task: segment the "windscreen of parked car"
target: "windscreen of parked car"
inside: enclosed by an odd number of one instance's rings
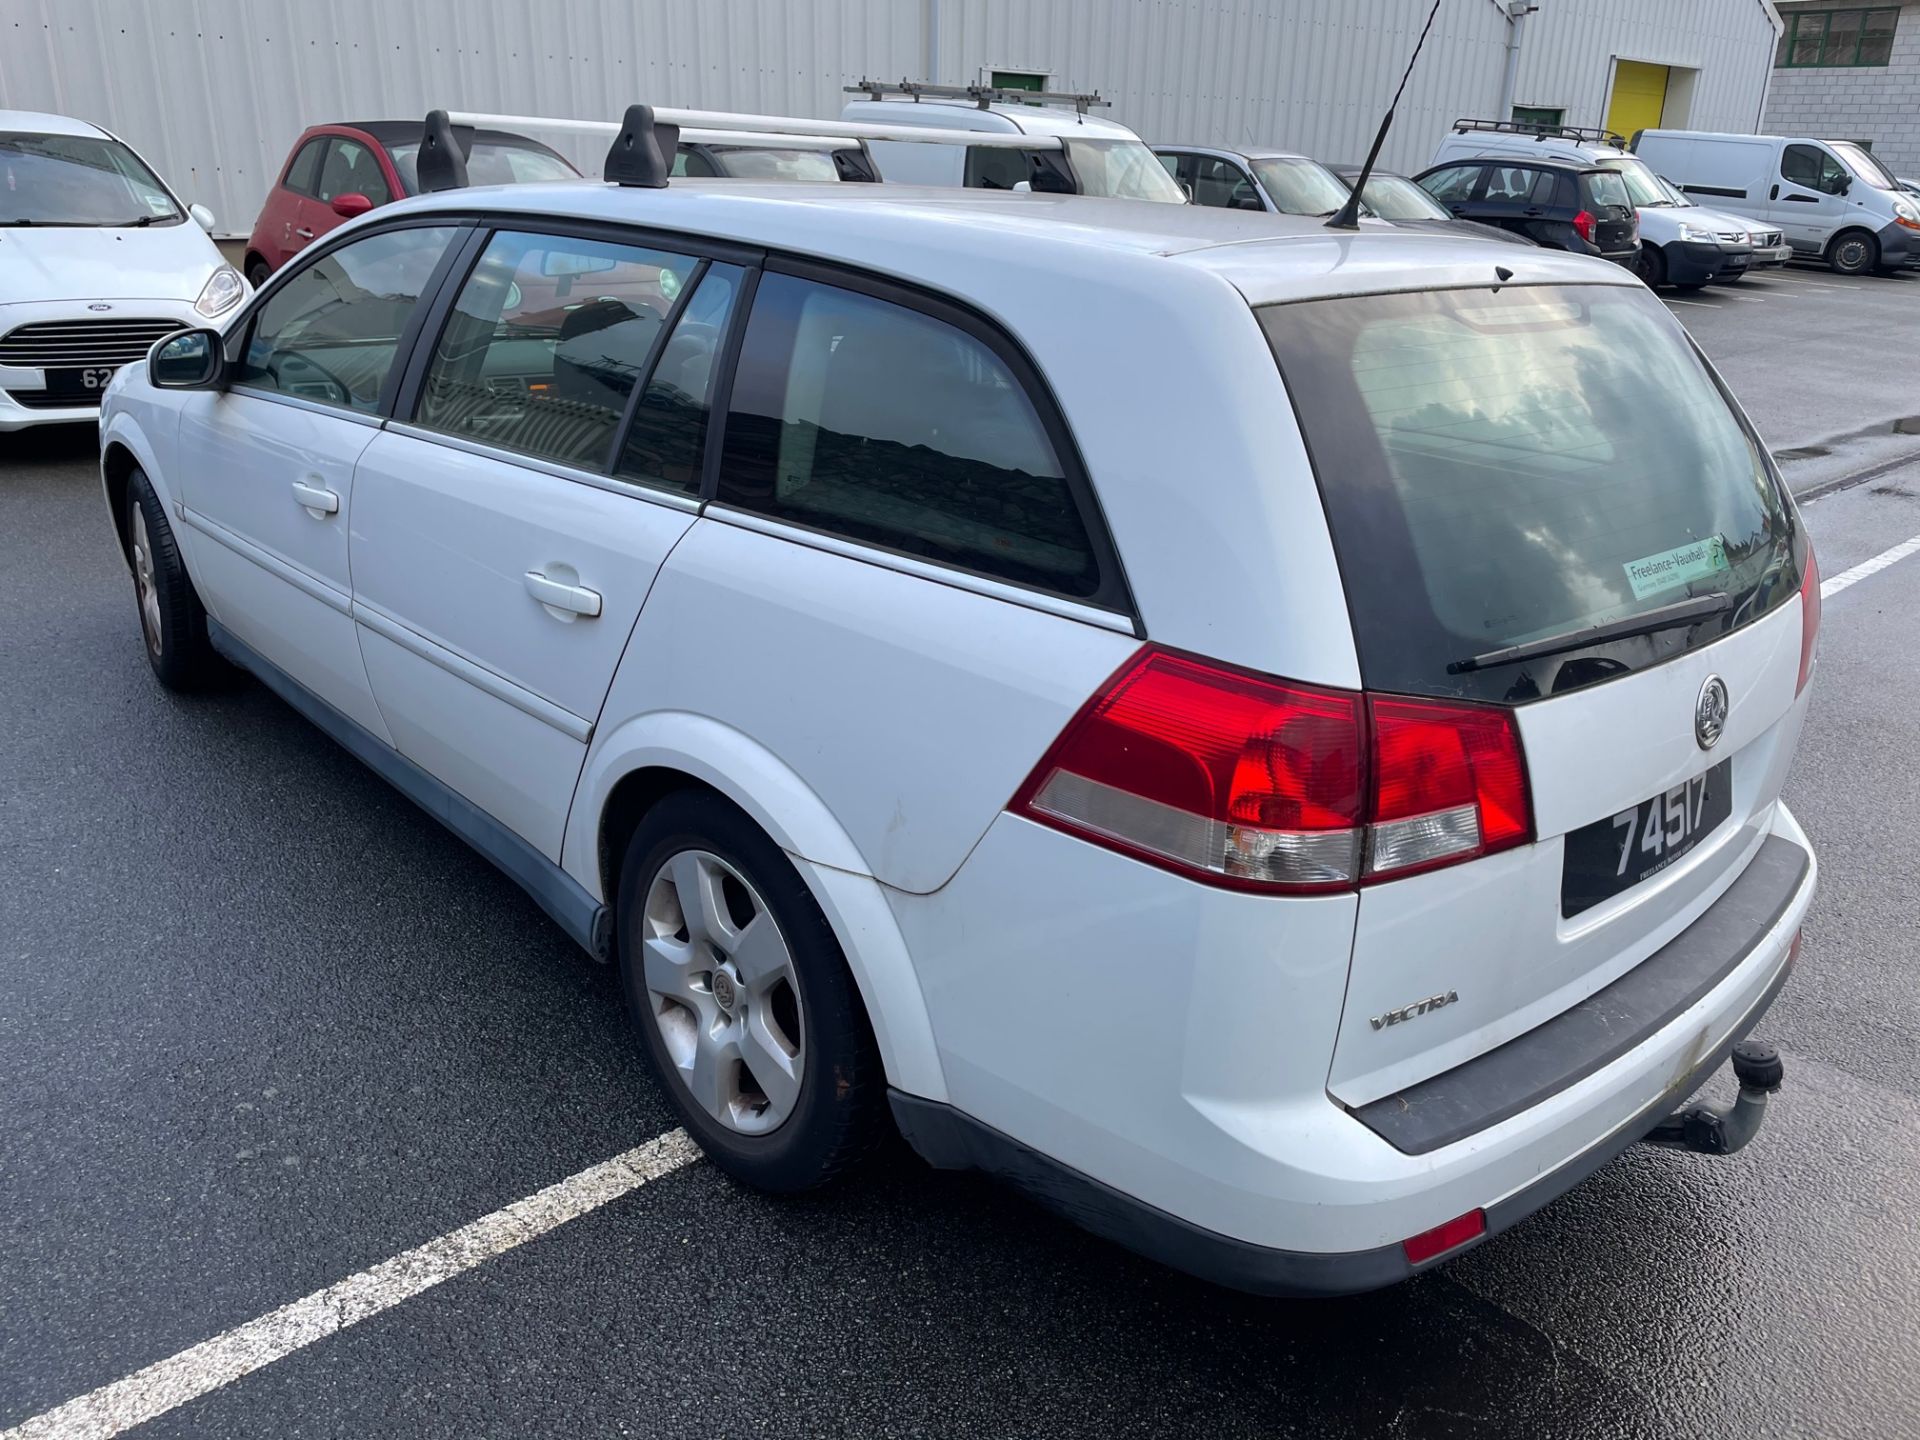
[[[1345,205],[1349,190],[1341,181],[1317,162],[1301,158],[1270,157],[1251,161],[1256,176],[1279,211],[1297,215],[1331,215]]]
[[[1287,383],[1318,479],[1341,568],[1366,685],[1381,690],[1515,702],[1571,689],[1653,664],[1754,620],[1795,594],[1798,576],[1793,514],[1763,451],[1669,312],[1642,287],[1570,286],[1419,292],[1262,306],[1257,312]],[[1719,594],[1726,607],[1700,624],[1596,644],[1541,659],[1471,665],[1475,657]]]
[[[125,227],[178,222],[184,217],[156,175],[124,145],[103,137],[0,131],[0,226],[36,225]]]
[[[476,140],[467,161],[468,181],[472,186],[555,181],[579,178],[579,173],[554,152],[530,143],[514,143]],[[417,163],[419,142],[410,142],[389,146],[389,152],[407,195],[419,194]]]
[[[1063,142],[1082,194],[1139,199],[1178,204],[1186,204],[1186,196],[1151,150],[1138,140],[1093,140],[1068,138]]]
[[[1416,184],[1402,177],[1377,175],[1369,176],[1363,198],[1366,205],[1373,213],[1389,221],[1452,220],[1450,212]]]
[[[1596,162],[1601,168],[1618,174],[1625,186],[1632,204],[1636,206],[1663,207],[1671,203],[1657,177],[1644,162],[1635,157],[1603,158]]]
[[[1872,154],[1853,142],[1845,141],[1833,141],[1828,143],[1830,149],[1849,166],[1855,175],[1878,188],[1898,192],[1902,187],[1896,179]]]

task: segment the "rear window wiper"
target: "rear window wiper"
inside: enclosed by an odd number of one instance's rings
[[[1488,651],[1447,665],[1448,674],[1459,674],[1572,651],[1613,640],[1645,635],[1698,622],[1728,610],[1734,604],[1731,594],[1718,591],[1664,605],[1633,616],[1567,631],[1553,636]]]

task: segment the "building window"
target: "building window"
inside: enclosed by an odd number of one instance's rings
[[[1776,55],[1776,68],[1884,67],[1888,65],[1900,7],[1887,7],[1800,11],[1787,14]]]
[[[993,88],[1031,92],[1045,91],[1048,77],[1045,73],[1024,72],[1003,70],[992,70],[990,83]]]
[[[1513,107],[1511,118],[1517,124],[1543,130],[1554,130],[1564,125],[1566,112],[1563,107],[1517,106]]]

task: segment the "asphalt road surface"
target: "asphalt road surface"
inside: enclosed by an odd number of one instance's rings
[[[1914,818],[1920,815],[1920,555],[1911,555],[1828,599],[1817,698],[1788,795],[1818,847],[1824,875],[1797,973],[1759,1032],[1783,1049],[1789,1081],[1755,1145],[1724,1161],[1637,1148],[1518,1230],[1409,1286],[1335,1303],[1260,1302],[1189,1281],[1093,1239],[982,1179],[931,1173],[897,1149],[830,1191],[792,1201],[746,1192],[697,1159],[493,1257],[150,1420],[149,1436],[496,1435],[1902,1436],[1919,1433],[1910,1380],[1920,1359],[1920,1003]],[[84,433],[0,442],[0,1429],[27,1421],[496,1211],[673,1128],[631,1037],[615,986],[504,879],[258,686],[182,701],[153,684]],[[1920,440],[1892,428],[1916,403],[1909,361],[1920,340],[1920,280],[1848,281],[1800,270],[1674,304],[1780,448],[1825,448],[1790,465],[1830,579],[1920,533]],[[364,1312],[335,1297],[328,1330]]]

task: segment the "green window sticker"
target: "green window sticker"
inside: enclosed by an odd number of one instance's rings
[[[1623,567],[1636,599],[1641,599],[1729,569],[1723,537],[1714,535],[1689,544],[1626,562]]]

